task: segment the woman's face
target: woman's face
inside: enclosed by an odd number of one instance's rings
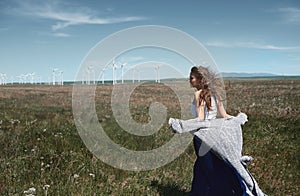
[[[191,86],[197,88],[195,87],[199,86],[198,80],[196,78],[193,74],[190,74],[190,82]]]

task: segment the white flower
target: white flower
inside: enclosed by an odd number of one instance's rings
[[[34,195],[34,194],[36,191],[37,190],[33,187],[30,188],[22,193],[26,194],[28,196]]]
[[[31,193],[35,193],[36,189],[34,187],[30,187],[32,188],[29,188],[29,190]]]
[[[47,184],[43,186],[43,188],[44,190],[48,190],[50,187],[51,186]]]
[[[90,176],[94,178],[95,176],[95,174],[91,173],[89,173],[89,177]]]
[[[74,177],[75,178],[79,178],[79,175],[78,174],[74,174],[73,178]]]

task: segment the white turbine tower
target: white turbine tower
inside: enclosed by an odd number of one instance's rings
[[[122,85],[124,82],[124,77],[123,79],[124,73],[124,66],[128,63],[125,63],[121,64],[121,77]]]
[[[52,83],[54,86],[56,82],[55,78],[56,80],[56,71],[59,69],[55,68],[52,68]]]
[[[133,68],[133,72],[131,73],[133,73],[132,82],[135,83],[135,68]]]
[[[92,75],[93,84],[95,85],[95,73],[94,66],[93,65],[89,65],[87,69],[88,75],[88,83],[90,86],[91,82],[91,73]]]
[[[23,83],[22,82],[22,76],[21,75],[17,75],[19,76],[15,76],[19,79],[19,84]]]
[[[26,74],[21,74],[22,80],[22,84],[26,84]]]
[[[116,77],[117,79],[117,72],[116,74],[117,68],[117,66],[114,60],[113,62],[113,84],[115,85],[117,82]]]
[[[23,74],[23,84],[26,84],[27,82],[27,74]]]
[[[87,67],[86,71],[86,75],[85,80],[86,78],[85,83],[88,85],[90,85],[90,71]]]
[[[82,81],[81,79],[82,86],[85,82],[85,74],[82,74]]]
[[[2,73],[0,73],[1,84],[0,82],[1,85],[6,85],[6,78],[7,78],[6,74]]]
[[[24,75],[25,79],[25,83],[30,83],[30,73],[26,73],[28,74]]]
[[[156,82],[159,83],[160,83],[159,69],[160,68],[158,64],[157,66],[154,67],[156,72]]]
[[[63,76],[63,71],[60,71],[60,85],[64,85]]]
[[[102,84],[104,84],[104,80],[105,72],[105,68],[103,68],[102,71]]]
[[[61,83],[62,87],[64,84],[64,72],[62,71],[60,71]]]
[[[140,84],[140,68],[137,68],[138,76],[138,81]]]
[[[20,77],[21,83],[22,84],[24,84],[26,80],[26,76],[23,74],[22,74],[18,77]]]
[[[7,82],[7,78],[8,80],[7,74],[4,74],[4,83],[6,86]]]
[[[35,72],[31,72],[33,73],[29,73],[28,76],[29,78],[30,76],[30,84],[33,84],[34,82],[34,80]]]
[[[86,84],[90,85],[91,83],[91,75],[90,75],[92,70],[91,69],[89,65],[86,69],[87,76],[86,77]]]
[[[38,76],[36,80],[36,83],[41,85],[42,84],[42,80],[41,82],[42,78],[41,76]]]
[[[112,70],[113,80],[112,78],[113,82],[113,86],[114,85],[117,83],[116,78],[116,73],[117,65],[116,65],[114,60],[113,59]]]
[[[14,78],[12,75],[10,78],[12,86],[14,84],[14,80],[13,82]]]

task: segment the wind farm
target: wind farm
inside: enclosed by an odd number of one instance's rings
[[[114,60],[111,65],[104,68],[100,68],[96,66],[92,65],[88,65],[85,70],[80,81],[64,81],[64,71],[58,68],[51,68],[48,75],[47,80],[44,79],[39,75],[35,73],[37,72],[25,73],[14,76],[15,75],[9,76],[5,73],[0,73],[0,85],[12,85],[16,84],[21,85],[37,84],[42,85],[55,85],[62,86],[66,84],[71,84],[79,82],[84,85],[94,85],[107,84],[118,85],[126,83],[134,83],[144,81],[151,82],[160,83],[161,77],[160,79],[159,69],[160,65],[154,63],[151,66],[147,65],[147,70],[143,72],[143,66],[130,66],[126,63],[116,63]],[[153,74],[146,73],[149,71],[149,67],[153,70]],[[96,75],[97,72],[100,75]],[[147,76],[143,76],[144,73]]]

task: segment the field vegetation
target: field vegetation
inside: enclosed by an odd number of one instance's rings
[[[76,128],[72,112],[72,85],[59,86],[37,85],[8,85],[0,87],[0,195],[7,195],[152,195],[188,195],[191,185],[193,164],[196,158],[191,143],[184,153],[172,162],[162,167],[153,170],[136,172],[117,169],[110,166],[95,157],[87,148],[81,139]],[[269,195],[300,195],[300,78],[291,78],[269,79],[261,78],[257,79],[225,79],[228,113],[235,115],[240,111],[247,113],[249,121],[243,126],[243,154],[253,156],[254,160],[248,164],[248,168],[258,182],[262,190]],[[168,115],[162,128],[153,135],[144,137],[131,135],[119,127],[114,118],[111,107],[111,95],[113,86],[109,84],[97,86],[95,99],[98,119],[107,134],[112,140],[128,149],[137,150],[148,150],[156,148],[167,142],[173,135],[167,124],[168,117],[180,118],[180,106],[175,93],[162,83],[143,83],[135,89],[130,98],[130,109],[132,117],[137,122],[146,123],[150,120],[149,107],[152,102],[162,102],[168,109]],[[181,88],[181,90],[192,98],[193,90]]]

